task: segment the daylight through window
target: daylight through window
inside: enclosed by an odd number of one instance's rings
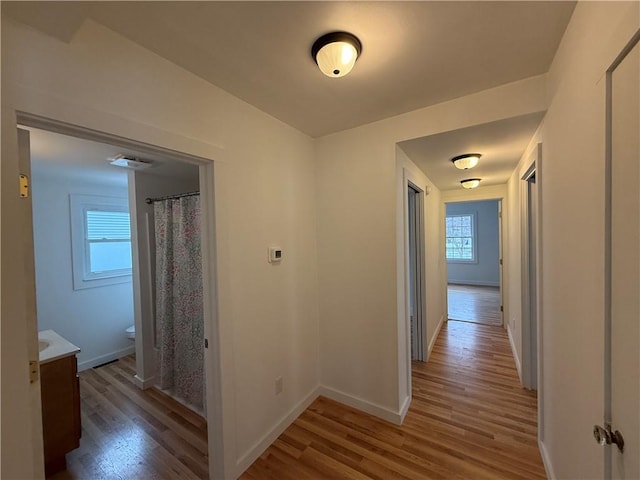
[[[131,274],[131,238],[129,213],[120,211],[85,210],[86,234],[87,247],[86,252],[88,256],[86,266],[85,279],[92,277],[119,274]]]
[[[474,215],[470,214],[465,214],[461,215],[446,215],[446,256],[447,260],[460,261],[475,261],[475,234]]]
[[[111,197],[96,195],[70,194],[70,205],[72,244],[73,285],[75,290],[87,288],[101,287],[118,283],[132,282],[132,252],[130,218],[127,198]]]

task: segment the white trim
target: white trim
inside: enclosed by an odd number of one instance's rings
[[[469,212],[460,212],[447,215],[445,207],[445,258],[447,263],[456,264],[479,264],[478,255],[478,236],[477,232],[478,228],[478,214],[477,210]],[[446,222],[449,217],[471,217],[472,231],[470,238],[472,238],[472,259],[454,258],[447,258],[447,239],[448,239]],[[469,203],[467,202],[456,202],[459,203]],[[454,237],[458,239],[463,237]]]
[[[434,334],[431,339],[428,346],[427,357],[427,362],[429,359],[432,351],[434,347],[440,332],[441,328],[444,323],[444,316],[445,315],[441,316],[438,324],[436,327]]]
[[[136,374],[135,376],[134,374],[134,382],[140,389],[144,390],[149,388],[155,385],[155,376],[154,376],[144,379],[140,377]]]
[[[335,401],[390,422],[396,425],[401,425],[403,420],[402,410],[397,412],[376,404],[369,402],[365,400],[325,386],[320,385],[318,389],[319,395],[323,396]],[[412,397],[408,396],[403,403],[403,408],[409,404]]]
[[[411,404],[412,398],[411,396],[407,397],[406,397],[404,402],[401,408],[399,413],[400,417],[400,424],[402,424],[408,412],[408,410]]]
[[[300,415],[319,397],[319,386],[310,392],[306,397],[291,409],[289,413],[282,417],[280,421],[243,455],[238,460],[236,464],[236,473],[233,478],[238,477],[257,460],[260,456],[296,419]]]
[[[542,182],[544,178],[543,171],[543,147],[541,141],[537,145],[537,157],[536,162],[537,214],[536,271],[537,311],[537,318],[536,322],[537,330],[537,375],[538,437],[540,441],[545,441],[544,430],[544,407],[543,402],[544,384],[543,380],[544,367],[543,344],[544,338],[543,331],[544,327],[543,322],[543,258],[543,199]]]
[[[541,356],[541,324],[542,306],[539,295],[541,284],[540,280],[541,252],[540,246],[541,240],[540,230],[541,220],[539,207],[542,202],[541,177],[541,143],[537,143],[535,147],[529,156],[520,179],[520,223],[521,245],[521,315],[522,383],[525,388],[538,390],[538,385],[542,383],[538,369]],[[536,289],[535,307],[536,311],[535,319],[531,319],[532,302],[530,296],[531,289],[530,246],[530,238],[531,228],[529,224],[531,208],[529,197],[529,179],[535,174],[535,182],[532,187],[536,193],[536,224],[534,225],[536,242],[535,247],[535,269],[536,277],[534,281]],[[536,348],[535,353],[531,346],[533,337],[536,341]],[[540,420],[540,404],[539,406],[538,416]],[[535,330],[531,327],[535,321]],[[536,360],[534,365],[533,359],[534,355]]]
[[[408,196],[408,192],[410,188],[418,195],[418,201],[416,207],[416,211],[414,216],[418,219],[414,227],[418,230],[417,234],[418,240],[416,247],[416,262],[418,281],[419,285],[416,291],[417,316],[418,316],[417,322],[418,326],[416,330],[417,340],[417,359],[421,361],[426,361],[426,354],[425,349],[427,325],[426,316],[426,300],[425,241],[424,203],[425,191],[409,178],[405,170],[407,193],[404,197],[406,203]],[[409,219],[409,207],[407,203],[406,208],[404,235],[406,236],[405,247],[407,248],[405,256],[406,258],[405,268],[406,284],[406,306],[407,328],[409,333],[408,344],[410,360],[412,357],[413,340],[411,337],[411,317],[409,314],[410,306],[410,293],[408,287],[411,283],[409,279],[410,271],[410,233],[409,228],[411,223]]]
[[[510,324],[507,324],[507,330],[509,341],[511,348],[517,371],[521,384],[522,382],[522,373],[520,360],[518,356],[517,350],[515,345],[512,333]]]
[[[78,371],[81,371],[113,361],[125,356],[129,355],[135,352],[135,346],[132,346],[112,352],[78,363]]]
[[[92,274],[91,269],[89,246],[90,242],[87,238],[87,211],[91,209],[96,210],[129,213],[129,202],[127,197],[118,197],[99,195],[70,193],[69,198],[69,213],[71,232],[72,266],[73,286],[74,291],[90,288],[97,288],[122,283],[128,283],[132,281],[132,268],[109,271],[112,273]]]
[[[21,124],[98,142],[127,147],[140,152],[159,153],[172,160],[183,160],[200,166],[200,176],[201,208],[202,236],[203,288],[205,335],[209,326],[209,355],[205,354],[205,373],[207,377],[207,405],[209,470],[211,478],[227,478],[231,476],[235,458],[235,442],[234,403],[225,400],[222,384],[232,384],[234,376],[230,342],[221,340],[221,323],[218,317],[217,286],[218,275],[217,258],[214,169],[225,156],[224,149],[105,112],[100,112],[99,126],[108,125],[109,131],[79,125],[95,125],[95,112],[64,102],[58,104],[54,98],[46,96],[40,97],[33,91],[22,91],[18,88],[15,93],[18,98],[24,96],[25,108],[15,109],[16,125]],[[43,105],[51,107],[44,112],[66,112],[65,119],[31,113],[41,111]],[[40,409],[30,412],[33,418],[40,418]],[[41,454],[42,447],[34,446],[36,455]],[[179,148],[166,148],[167,142]],[[109,119],[117,119],[116,123],[108,123]],[[135,139],[125,135],[136,135]],[[227,339],[232,337],[230,330]],[[223,345],[225,354],[221,354]]]
[[[551,460],[545,446],[543,442],[539,440],[538,443],[539,449],[543,463],[547,476],[548,480],[555,480],[557,477],[554,472]]]

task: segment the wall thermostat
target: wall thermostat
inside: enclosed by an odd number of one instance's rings
[[[268,260],[270,264],[271,263],[280,262],[282,258],[282,249],[279,247],[270,247],[269,250]]]

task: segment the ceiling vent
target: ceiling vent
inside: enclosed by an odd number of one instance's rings
[[[113,165],[134,170],[140,170],[148,168],[152,166],[151,162],[135,158],[135,157],[123,154],[119,154],[109,159],[108,159],[111,165]]]

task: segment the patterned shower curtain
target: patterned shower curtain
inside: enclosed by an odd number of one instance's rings
[[[204,411],[204,341],[200,225],[200,199],[198,195],[154,202],[154,211],[156,250],[156,341],[158,349],[157,374],[159,387],[170,392],[175,397],[200,412]]]

